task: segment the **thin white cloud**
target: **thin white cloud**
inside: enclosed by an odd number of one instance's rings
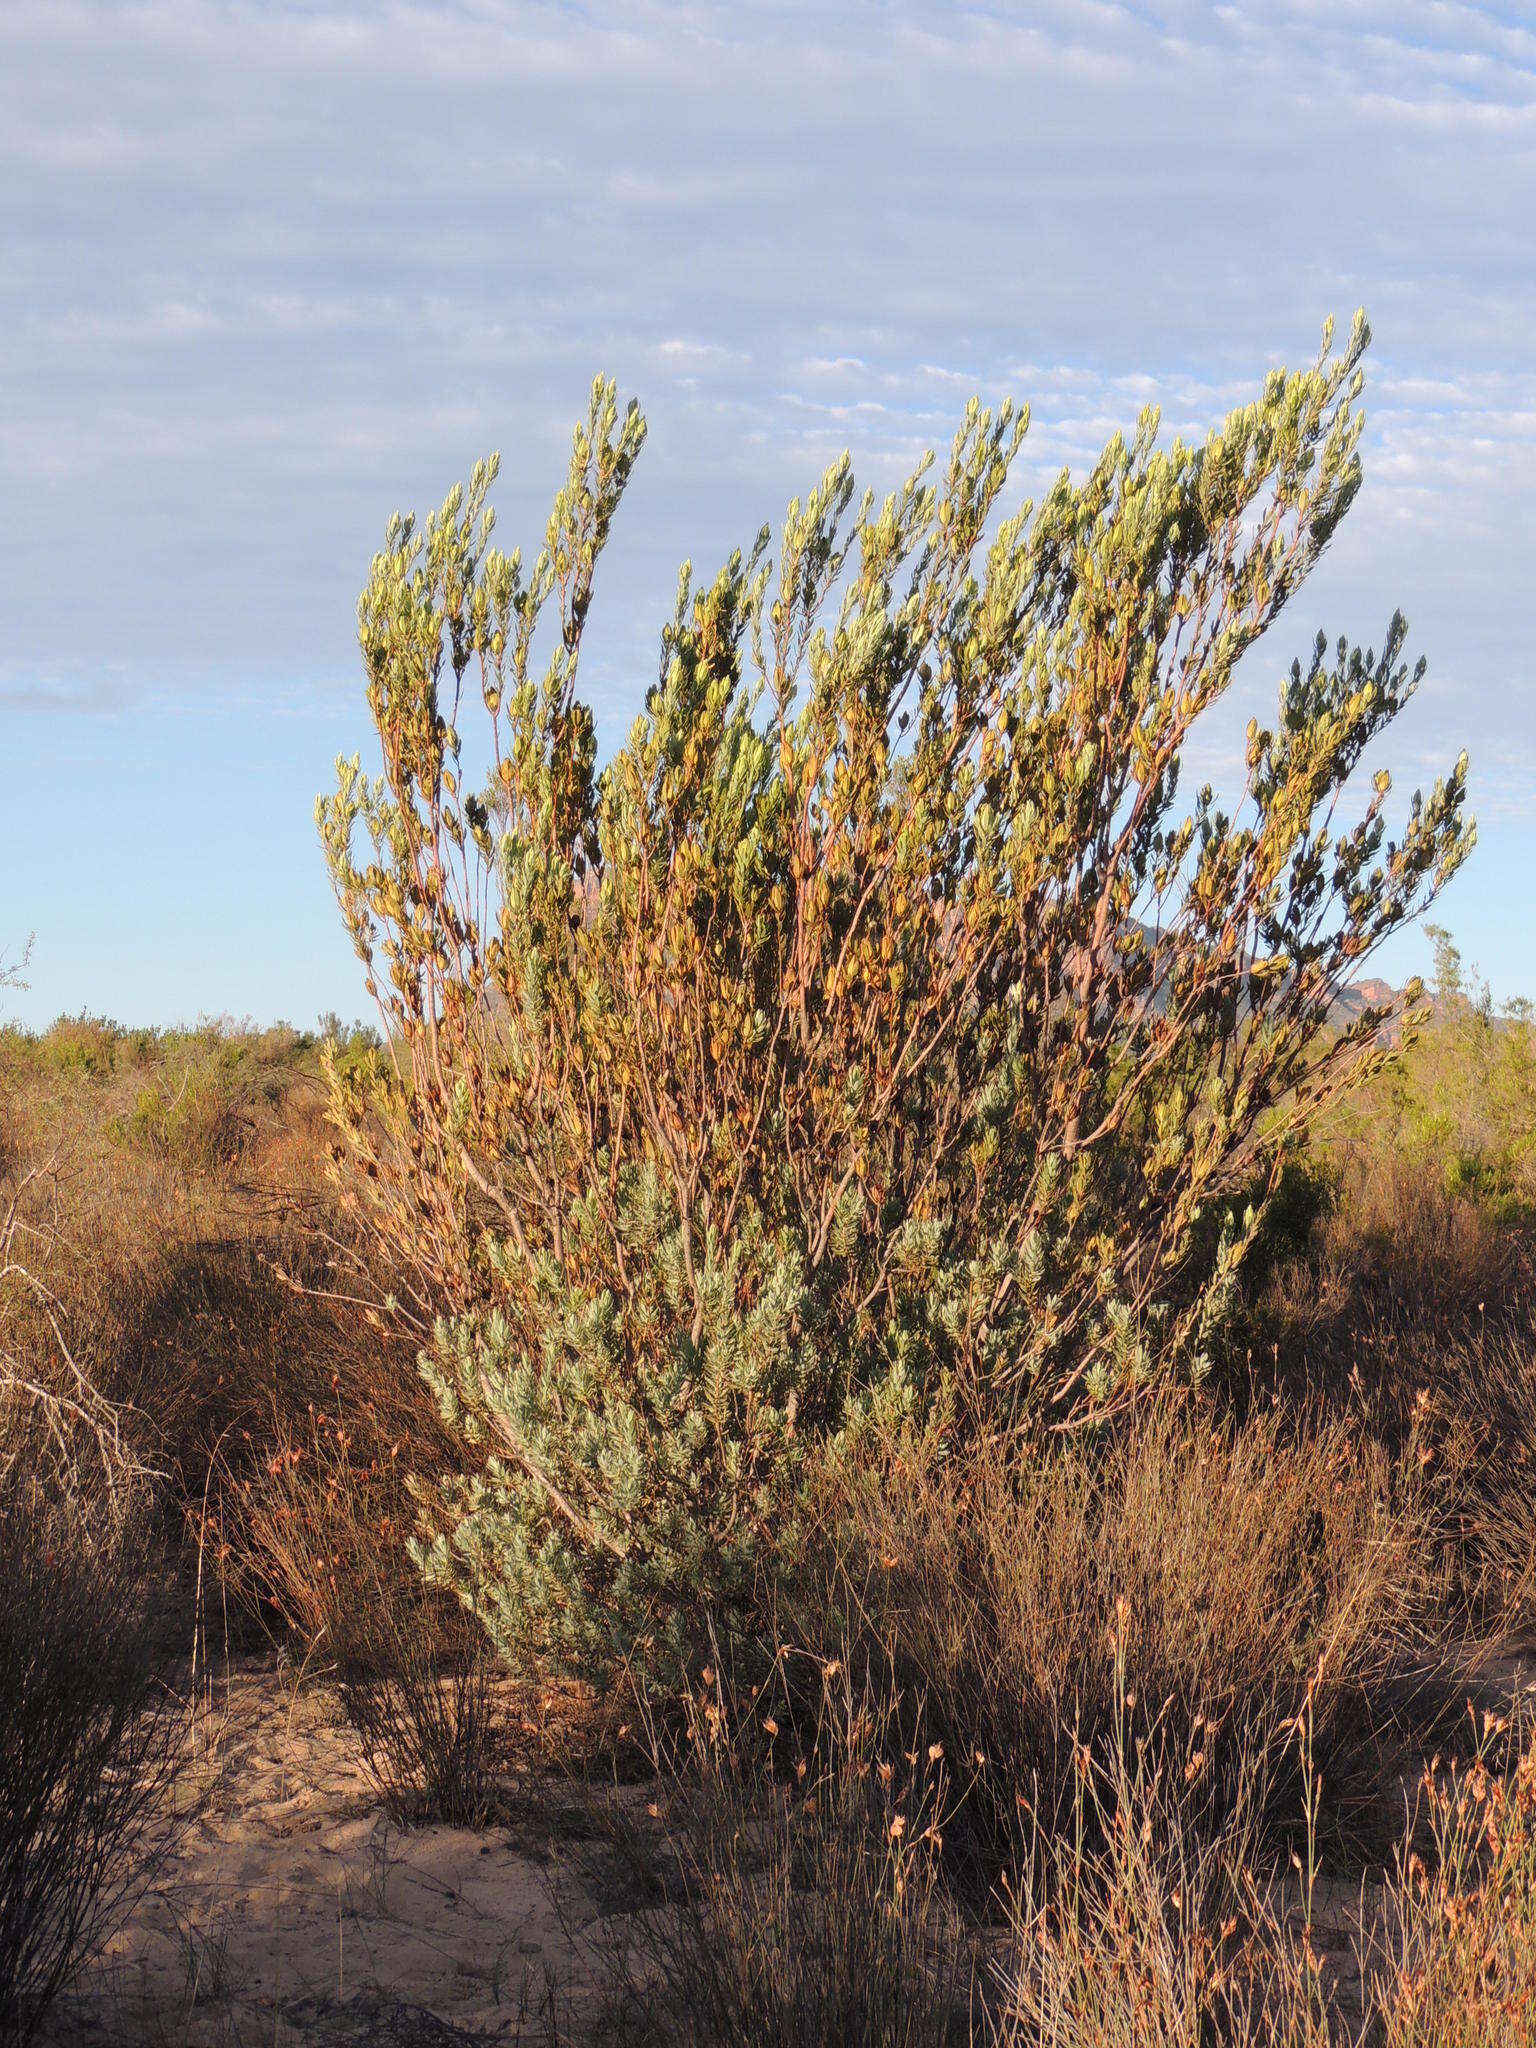
[[[694,368],[708,366],[747,365],[751,355],[746,350],[729,348],[719,343],[669,336],[655,344],[655,353],[669,364],[682,364]]]

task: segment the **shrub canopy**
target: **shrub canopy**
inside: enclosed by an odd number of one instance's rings
[[[1366,747],[1415,689],[1399,617],[1376,652],[1322,640],[1284,679],[1273,727],[1249,726],[1241,800],[1179,796],[1181,751],[1318,559],[1358,490],[1364,322],[1300,373],[1277,371],[1199,447],[1163,442],[1152,410],[1077,483],[1064,472],[1038,505],[996,517],[1028,415],[970,404],[942,472],[929,461],[877,508],[842,458],[786,516],[772,566],[767,531],[705,583],[685,569],[646,705],[606,769],[576,679],[597,564],[646,430],[600,380],[533,567],[491,547],[493,457],[424,524],[396,517],[360,601],[360,636],[383,773],[344,760],[317,817],[341,908],[390,1028],[384,1053],[333,1074],[335,1114],[430,1336],[423,1366],[470,1455],[433,1500],[424,1562],[473,1601],[504,1648],[535,1639],[582,1656],[682,1641],[688,1611],[742,1594],[765,1536],[782,1534],[802,1447],[872,1417],[959,1409],[990,1427],[1109,1403],[1161,1366],[1198,1371],[1284,1148],[1318,1106],[1383,1058],[1378,1009],[1335,1031],[1329,1011],[1381,938],[1425,906],[1471,847],[1463,757],[1387,838],[1381,773],[1348,826],[1335,809]]]

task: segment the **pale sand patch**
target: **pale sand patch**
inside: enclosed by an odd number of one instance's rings
[[[246,1662],[213,1684],[188,1752],[180,1795],[199,1808],[149,1896],[57,2014],[51,2039],[144,2042],[163,2048],[229,2048],[298,2041],[430,2044],[455,2038],[547,2040],[550,1986],[557,1987],[562,2039],[593,2006],[596,1990],[567,1927],[594,1917],[580,1883],[582,1804],[571,1796],[541,1803],[539,1816],[490,1825],[481,1833],[440,1825],[401,1831],[387,1819],[360,1762],[357,1741],[323,1686],[284,1684],[273,1659]]]

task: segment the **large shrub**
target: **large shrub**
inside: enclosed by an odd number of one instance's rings
[[[1318,559],[1358,490],[1364,322],[1301,373],[1277,372],[1200,447],[1163,443],[1152,411],[1077,484],[1064,474],[1036,507],[995,518],[1027,416],[971,406],[936,481],[927,462],[877,509],[842,459],[786,517],[772,573],[766,534],[702,585],[686,569],[644,710],[604,771],[576,673],[600,555],[645,433],[600,382],[533,567],[490,548],[492,460],[423,527],[397,517],[360,601],[360,635],[383,774],[344,761],[317,818],[341,906],[390,1030],[381,1056],[334,1078],[334,1109],[407,1289],[436,1320],[424,1367],[472,1457],[442,1488],[426,1564],[472,1599],[501,1643],[532,1635],[581,1655],[680,1638],[689,1609],[743,1592],[766,1534],[780,1535],[801,1447],[866,1415],[956,1400],[991,1420],[1114,1400],[1164,1361],[1197,1371],[1288,1138],[1318,1105],[1381,1059],[1376,1011],[1333,1033],[1329,1007],[1380,939],[1426,904],[1470,847],[1461,760],[1386,838],[1384,773],[1352,826],[1334,822],[1341,787],[1417,683],[1395,618],[1378,653],[1322,642],[1287,675],[1274,728],[1249,728],[1241,803],[1178,794],[1181,750]]]

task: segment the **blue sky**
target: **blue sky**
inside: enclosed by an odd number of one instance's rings
[[[500,537],[535,542],[590,378],[602,368],[643,399],[652,433],[605,566],[588,634],[585,679],[610,744],[639,701],[683,556],[711,566],[846,448],[878,489],[949,432],[971,390],[1033,403],[1019,490],[1091,455],[1154,398],[1170,431],[1200,434],[1276,363],[1310,356],[1324,315],[1366,304],[1376,333],[1363,494],[1332,553],[1259,655],[1195,768],[1221,780],[1243,722],[1319,627],[1375,642],[1400,603],[1430,677],[1379,755],[1406,795],[1469,747],[1481,845],[1442,913],[1501,996],[1536,991],[1536,658],[1530,625],[1536,501],[1536,8],[1423,0],[1263,0],[1263,4],[793,5],[323,4],[323,0],[7,0],[0,84],[0,750],[4,770],[2,951],[37,931],[25,1019],[86,1007],[135,1021],[356,1012],[360,984],[326,889],[310,812],[335,752],[367,744],[352,627],[356,592],[392,509],[432,504],[479,453],[501,448]],[[1417,935],[1383,959],[1399,978],[1428,960]]]

